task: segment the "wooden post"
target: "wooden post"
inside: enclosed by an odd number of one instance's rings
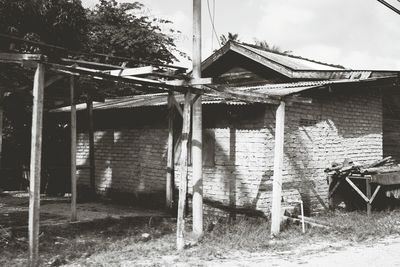
[[[183,123],[182,130],[181,147],[180,172],[179,195],[178,207],[177,226],[177,250],[179,251],[183,250],[185,244],[184,237],[184,231],[185,227],[184,214],[185,204],[187,189],[188,167],[188,141],[190,129],[191,109],[191,93],[187,92],[185,95],[185,101],[183,115]]]
[[[279,234],[280,230],[281,218],[281,207],[282,185],[282,171],[283,167],[284,147],[284,133],[285,111],[285,102],[281,101],[277,109],[276,114],[275,140],[274,157],[274,163],[273,186],[272,204],[271,217],[271,235],[273,236]]]
[[[42,63],[38,63],[34,78],[33,91],[32,129],[31,144],[30,180],[29,209],[29,266],[34,267],[39,266],[39,224],[40,202],[40,186],[41,164],[42,140],[43,110],[44,82],[44,67]]]
[[[72,75],[70,78],[70,91],[71,113],[71,120],[70,124],[71,136],[71,173],[71,221],[73,222],[77,220],[76,204],[77,192],[77,188],[76,165],[76,151],[77,147],[76,134],[77,127],[76,126],[76,112],[75,95],[74,91],[75,87],[75,79]]]
[[[371,199],[371,186],[370,181],[367,177],[366,182],[366,196],[368,199],[369,200]],[[367,216],[370,216],[371,214],[372,203],[370,201],[367,201]]]
[[[193,219],[193,232],[196,238],[203,236],[203,190],[202,167],[202,97],[198,96],[197,100],[193,103],[192,138],[192,159],[193,173],[192,177],[193,187],[192,211]],[[197,79],[201,78],[201,0],[193,0],[193,78]]]
[[[3,125],[4,117],[3,115],[4,111],[4,107],[3,103],[4,99],[4,89],[2,88],[0,88],[0,175],[1,175],[2,157],[2,151],[3,133]]]
[[[174,97],[171,91],[168,96],[168,137],[167,160],[167,164],[166,187],[166,206],[167,210],[172,210],[173,201],[174,179],[174,169],[175,165],[174,158],[174,123],[173,125],[174,119],[174,106],[172,98]]]
[[[96,193],[95,172],[95,161],[94,140],[94,132],[93,111],[93,102],[90,96],[89,97],[86,102],[86,106],[88,117],[88,122],[89,148],[89,152],[90,172],[90,186],[93,193],[94,194]]]

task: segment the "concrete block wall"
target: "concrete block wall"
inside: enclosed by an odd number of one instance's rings
[[[370,162],[382,158],[382,101],[380,95],[365,93],[361,95],[338,95],[332,94],[327,97],[314,97],[312,104],[293,104],[286,107],[283,194],[284,205],[291,205],[302,198],[308,211],[317,211],[327,205],[327,185],[324,171],[333,161],[342,162],[346,157],[358,162]],[[204,167],[204,192],[205,202],[211,207],[226,207],[261,211],[268,216],[271,205],[275,122],[275,106],[264,106],[256,115],[249,113],[246,106],[238,108],[220,105],[221,110],[231,109],[230,123],[218,119],[213,127],[206,128],[215,135],[215,164],[211,167]],[[96,182],[99,192],[106,192],[110,190],[135,193],[148,192],[164,193],[165,187],[167,129],[156,129],[146,126],[146,128],[97,131],[95,139],[96,159]],[[87,134],[78,134],[78,160],[83,164],[87,161],[88,151]],[[79,183],[88,184],[89,179],[86,169],[79,172]],[[179,187],[179,166],[176,166],[176,183]],[[191,193],[191,178],[188,185]],[[207,104],[203,109],[208,110]]]

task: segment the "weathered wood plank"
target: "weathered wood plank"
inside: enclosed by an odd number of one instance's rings
[[[192,125],[192,176],[193,190],[192,205],[193,227],[193,234],[198,240],[203,234],[203,170],[202,165],[203,161],[202,158],[203,140],[202,117],[202,99],[201,95],[197,95],[193,100]],[[206,81],[212,84],[212,78],[202,79],[201,76],[201,0],[193,0],[193,72],[192,70],[193,79],[189,82],[193,85],[197,80],[199,85],[200,84]],[[201,89],[200,85],[199,89]]]
[[[371,198],[371,187],[370,180],[368,179],[366,179],[366,197],[368,198],[367,205],[367,215],[370,216],[371,214],[371,210],[372,208],[370,200]]]
[[[2,88],[0,88],[0,170],[2,166],[2,157],[3,149],[2,151],[3,135],[3,126],[4,118],[3,113],[4,115],[4,107],[3,103],[4,99],[4,89]]]
[[[282,178],[284,150],[284,135],[285,113],[285,102],[282,101],[278,107],[276,113],[275,141],[274,156],[274,162],[273,185],[272,201],[271,218],[271,235],[275,235],[279,234],[280,230],[281,218],[281,207],[282,185]]]
[[[183,116],[183,112],[180,105],[176,100],[174,96],[172,95],[171,99],[170,99],[173,104],[176,108],[178,112],[181,116],[182,118]]]
[[[104,71],[102,72],[115,76],[131,76],[140,75],[149,74],[153,73],[154,69],[152,66],[147,66],[143,67],[131,68],[112,70]]]
[[[9,62],[16,63],[26,61],[42,61],[46,59],[46,58],[44,55],[40,54],[32,54],[12,53],[8,53],[0,52],[0,61],[3,62]]]
[[[95,157],[94,136],[94,129],[93,102],[91,97],[89,96],[86,102],[86,106],[88,119],[88,125],[89,145],[89,152],[90,172],[90,186],[93,193],[96,193],[95,172]]]
[[[167,210],[172,210],[173,201],[174,179],[175,168],[174,159],[174,113],[173,98],[174,98],[172,93],[169,93],[168,98],[168,108],[169,112],[168,117],[168,132],[167,155],[167,164],[166,187],[166,206]]]
[[[364,194],[351,180],[347,177],[345,179],[354,190],[367,202],[369,202],[369,198],[366,196]]]
[[[38,63],[34,78],[33,91],[33,101],[32,124],[31,149],[30,175],[29,214],[29,266],[34,267],[38,266],[39,254],[39,224],[40,202],[40,186],[41,164],[42,140],[43,112],[44,81],[44,64]]]
[[[77,187],[76,164],[76,160],[77,146],[76,133],[77,129],[76,124],[76,115],[75,92],[75,79],[72,75],[70,78],[70,91],[71,113],[70,123],[71,137],[71,149],[70,147],[71,153],[71,221],[73,222],[77,220],[76,202],[77,196]]]
[[[372,203],[379,191],[381,187],[381,185],[378,185],[375,190],[372,196],[369,201],[371,203],[372,205]]]
[[[187,92],[185,96],[184,112],[183,121],[182,131],[181,152],[180,168],[181,168],[180,174],[179,193],[178,209],[177,226],[177,250],[183,250],[185,244],[184,237],[185,222],[184,215],[187,190],[188,168],[188,142],[190,129],[191,109],[191,93]]]

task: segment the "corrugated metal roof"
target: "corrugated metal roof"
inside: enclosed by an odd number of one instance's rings
[[[101,110],[124,109],[146,107],[164,106],[167,105],[167,93],[163,93],[159,94],[154,94],[138,95],[107,99],[103,102],[93,102],[93,110]],[[247,103],[242,101],[232,100],[227,100],[223,98],[214,96],[204,95],[202,99],[202,104],[216,104],[239,105],[246,105]],[[66,106],[68,107],[64,107],[52,110],[52,112],[70,112],[70,106]],[[184,102],[184,96],[181,94],[175,96],[175,98],[178,103],[183,104]],[[86,103],[76,105],[77,111],[86,109]]]
[[[250,92],[264,94],[264,95],[282,97],[300,93],[325,86],[342,84],[363,83],[387,79],[392,79],[397,77],[385,77],[383,78],[351,79],[353,80],[348,79],[325,81],[327,80],[319,81],[312,81],[291,83],[273,84],[267,84],[250,87],[241,87],[229,88],[231,89],[243,92]],[[100,110],[121,109],[145,107],[158,106],[163,106],[167,105],[167,93],[162,93],[160,94],[151,94],[130,96],[110,99],[106,99],[104,103],[100,102],[96,102],[92,105],[94,110]],[[216,104],[239,105],[245,105],[249,103],[243,101],[227,99],[213,95],[203,95],[202,104]],[[181,94],[176,94],[175,98],[177,102],[183,104],[184,102],[184,96]],[[67,107],[59,108],[51,111],[54,112],[69,112],[71,107]],[[77,110],[82,110],[86,108],[86,104],[77,104]]]
[[[248,49],[255,53],[256,53],[266,58],[282,65],[290,68],[294,70],[333,70],[331,71],[338,70],[336,71],[344,70],[344,68],[340,68],[326,63],[319,62],[312,60],[295,56],[282,54],[271,52],[252,46],[244,44],[237,44]]]

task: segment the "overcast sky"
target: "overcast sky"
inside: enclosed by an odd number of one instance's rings
[[[215,2],[215,27],[219,36],[228,32],[238,33],[240,41],[249,42],[254,42],[254,38],[265,40],[270,44],[279,46],[283,50],[291,50],[293,54],[317,60],[340,65],[355,69],[400,69],[400,16],[380,3],[376,0],[208,0],[212,11]],[[183,32],[176,43],[181,50],[191,55],[192,37],[192,0],[141,0],[146,5],[148,14],[158,17],[169,19],[174,22],[174,28]],[[202,24],[203,58],[209,57],[213,49],[220,47],[215,38],[212,45],[212,29],[206,0],[202,0]],[[93,7],[97,0],[82,0],[84,7]],[[388,0],[393,4],[400,8],[399,0]],[[181,65],[190,66],[189,62],[182,61]],[[130,0],[120,0],[120,2],[135,2]]]

